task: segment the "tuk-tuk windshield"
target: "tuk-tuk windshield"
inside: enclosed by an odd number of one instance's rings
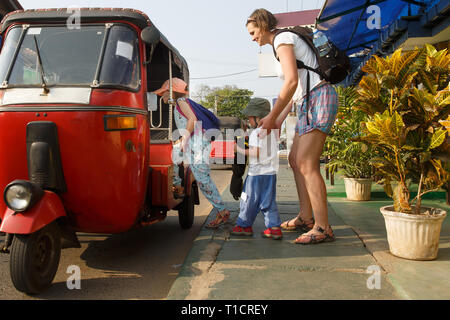
[[[0,58],[0,82],[7,81],[8,86],[18,87],[29,86],[42,86],[43,80],[47,86],[68,85],[92,85],[95,79],[99,86],[119,86],[134,89],[139,88],[139,66],[138,39],[134,30],[122,25],[112,25],[105,44],[103,61],[101,55],[106,33],[105,25],[98,26],[83,26],[79,29],[72,29],[56,26],[30,27],[23,31],[21,27],[16,27],[8,32]],[[22,37],[22,41],[16,58],[14,59],[16,49]],[[96,78],[98,64],[102,66],[97,80]],[[8,79],[8,69],[13,62],[12,69]]]

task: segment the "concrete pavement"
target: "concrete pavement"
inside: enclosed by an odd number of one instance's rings
[[[185,260],[178,276],[169,292],[167,299],[222,299],[227,300],[242,299],[293,300],[316,299],[449,299],[450,295],[448,275],[450,270],[450,224],[446,218],[441,234],[441,243],[438,259],[433,261],[410,261],[394,257],[389,253],[383,218],[378,208],[390,201],[384,197],[378,198],[380,189],[374,188],[375,198],[368,202],[348,202],[343,194],[343,182],[337,178],[334,186],[327,185],[329,196],[329,218],[337,239],[335,242],[304,246],[293,243],[298,234],[297,232],[284,232],[283,240],[277,241],[261,237],[260,232],[265,229],[263,216],[259,214],[254,226],[254,235],[250,237],[241,237],[229,235],[239,212],[239,203],[233,200],[227,189],[223,195],[232,211],[232,218],[230,222],[216,230],[210,230],[203,227],[193,246]],[[277,200],[282,221],[295,217],[299,209],[295,185],[291,169],[285,164],[281,164],[277,180]],[[450,211],[444,200],[424,200],[436,204]],[[215,218],[212,213],[206,223]]]
[[[402,299],[421,299],[446,300],[450,299],[450,220],[447,216],[442,225],[438,256],[436,260],[430,261],[415,261],[398,258],[390,254],[383,217],[379,211],[380,207],[393,204],[391,200],[385,196],[381,186],[373,184],[371,201],[363,202],[357,202],[347,201],[342,192],[344,192],[343,180],[337,180],[335,186],[328,186],[328,200],[331,206],[338,216],[349,225],[359,236],[368,250],[383,268],[386,272],[388,280]],[[448,216],[450,213],[450,206],[446,205],[444,191],[426,194],[421,205],[441,208],[447,211]]]

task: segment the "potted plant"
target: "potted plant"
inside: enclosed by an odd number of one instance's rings
[[[450,144],[450,115],[449,115],[446,120],[440,120],[439,122],[446,128],[448,132],[447,137],[447,146],[449,146]],[[446,192],[446,204],[450,206],[450,181],[447,181],[443,186],[443,188]],[[447,172],[450,172],[450,150],[447,150],[447,156],[446,167],[445,168]]]
[[[336,87],[339,99],[339,107],[336,121],[327,139],[327,149],[324,154],[330,159],[326,165],[331,173],[338,172],[344,176],[345,189],[348,200],[361,201],[370,200],[371,195],[372,177],[373,168],[370,161],[375,155],[371,146],[364,142],[360,141],[362,132],[361,123],[366,119],[366,115],[361,111],[355,109],[355,104],[358,93],[354,87]]]
[[[381,156],[374,158],[371,162],[375,167],[379,182],[383,184],[387,194],[393,198],[393,206],[384,207],[380,209],[385,219],[390,250],[392,254],[405,258],[419,260],[431,260],[437,257],[441,224],[446,215],[446,211],[436,208],[426,208],[421,205],[422,196],[428,192],[437,190],[449,181],[449,172],[445,169],[450,149],[446,137],[447,131],[439,121],[447,118],[450,113],[450,93],[447,80],[450,63],[450,56],[446,50],[437,51],[433,46],[427,44],[424,48],[402,53],[401,49],[396,50],[391,57],[382,58],[375,56],[364,66],[363,71],[367,73],[359,84],[358,108],[369,116],[369,120],[365,122],[366,135],[363,139],[375,147]],[[410,183],[418,183],[417,196],[411,199]]]

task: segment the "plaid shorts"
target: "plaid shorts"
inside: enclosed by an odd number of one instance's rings
[[[299,103],[296,103],[297,108],[298,120],[294,131],[300,136],[317,129],[327,134],[329,133],[336,119],[338,108],[338,96],[334,88],[328,83],[324,84],[314,88],[310,91],[308,110],[307,109],[306,95]]]

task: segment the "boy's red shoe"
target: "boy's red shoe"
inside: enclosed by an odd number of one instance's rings
[[[243,228],[240,226],[237,225],[232,229],[231,234],[236,235],[240,235],[249,236],[253,235],[253,232],[252,227],[247,227]]]
[[[262,236],[267,238],[271,238],[275,240],[278,240],[282,238],[282,232],[280,228],[268,228],[262,232]]]

